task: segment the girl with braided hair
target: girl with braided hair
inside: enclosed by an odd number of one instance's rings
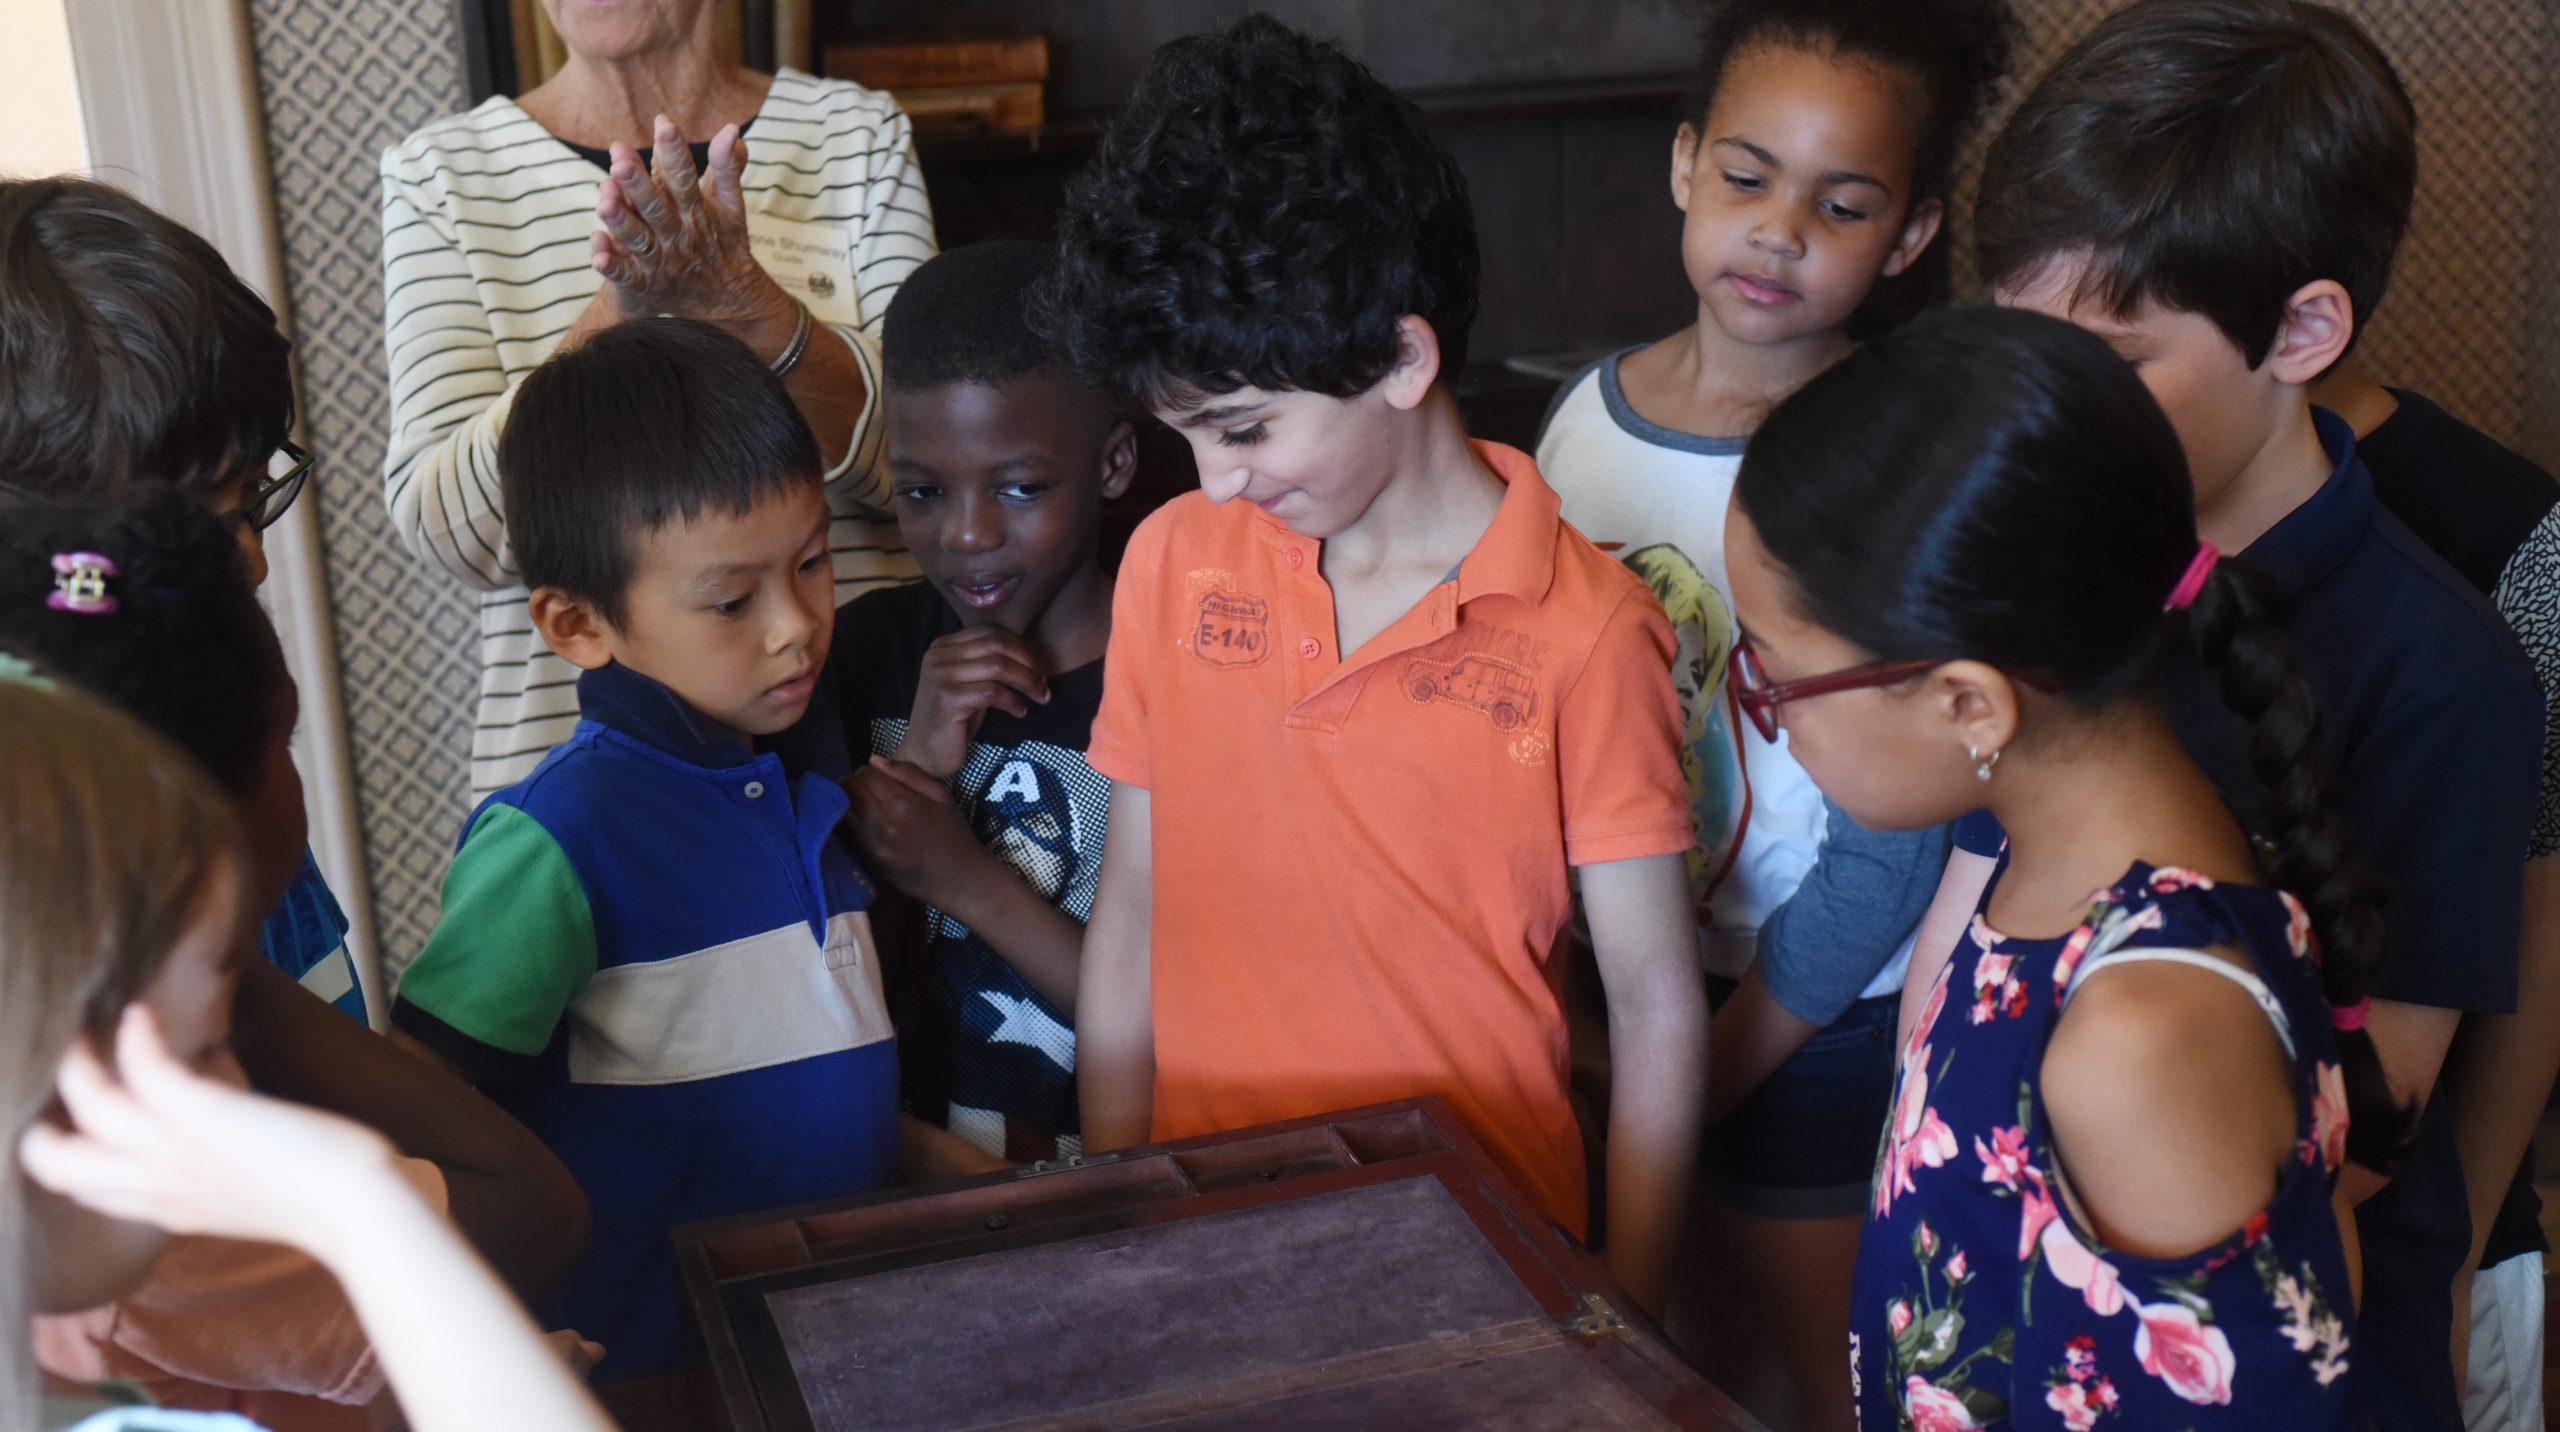
[[[1904,1040],[1853,1287],[1852,1374],[1864,1428],[2350,1425],[2352,1290],[2331,1194],[2343,1161],[2388,1168],[2406,1131],[2362,1022],[2382,943],[2372,879],[2354,861],[2313,743],[2318,719],[2254,574],[2199,542],[2179,439],[2132,369],[2090,334],[2032,314],[1984,310],[1928,317],[1849,356],[1776,409],[1744,457],[1725,549],[1744,635],[1734,662],[1741,707],[1854,819],[1879,828],[1917,828],[1988,808],[2010,837],[1998,874]],[[2190,643],[2252,735],[2267,840],[2256,846],[2181,748],[2152,690],[2156,667],[2177,642]]]

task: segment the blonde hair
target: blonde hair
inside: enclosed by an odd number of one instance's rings
[[[0,1353],[0,1425],[35,1425],[37,1382],[28,1330],[32,1268],[26,1187],[17,1163],[17,1136],[51,1104],[56,1065],[82,1032],[107,1046],[122,1010],[149,985],[216,878],[243,879],[232,809],[193,764],[139,722],[74,692],[0,682],[0,856],[0,1092],[9,1113],[0,1146]]]

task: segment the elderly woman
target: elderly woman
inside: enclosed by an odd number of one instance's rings
[[[787,70],[769,77],[718,57],[713,0],[542,0],[571,57],[560,73],[519,99],[498,98],[422,128],[382,158],[391,423],[386,499],[402,543],[479,591],[482,675],[470,770],[475,796],[519,780],[576,726],[575,669],[547,652],[532,629],[506,537],[495,452],[516,382],[558,348],[630,318],[671,312],[715,323],[741,339],[780,374],[827,456],[837,598],[914,576],[886,505],[878,426],[878,324],[899,281],[934,251],[930,214],[906,119],[887,96]]]

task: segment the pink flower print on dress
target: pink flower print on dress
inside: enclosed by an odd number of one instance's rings
[[[1925,1066],[1926,1042],[1944,1007],[1953,972],[1953,961],[1942,967],[1920,1012],[1905,1035],[1901,1061],[1907,1078],[1910,1070]]]
[[[1945,1278],[1951,1286],[1959,1286],[1970,1281],[1971,1275],[1965,1253],[1959,1249],[1951,1257],[1943,1270]]]
[[[1915,1432],[1973,1432],[1979,1425],[1961,1399],[1914,1373],[1906,1379],[1905,1410]]]
[[[2313,1142],[2317,1146],[2324,1169],[2333,1172],[2344,1163],[2350,1118],[2341,1065],[2326,1061],[2316,1063],[2317,1082],[2313,1099]]]
[[[2021,1224],[2017,1256],[2023,1263],[2038,1246],[2045,1228],[2053,1223],[2057,1216],[2055,1203],[2040,1173],[2031,1167],[2024,1170],[2025,1185],[2022,1190]]]
[[[1915,1317],[1912,1307],[1907,1300],[1895,1299],[1888,1308],[1888,1331],[1897,1338],[1910,1327]]]
[[[2157,894],[2169,894],[2188,889],[2209,890],[2214,888],[2214,883],[2210,878],[2191,870],[2171,867],[2153,869],[2149,881],[2149,888]]]
[[[2019,982],[2013,975],[2014,957],[1985,951],[1977,960],[1973,974],[1975,1001],[1969,1015],[1969,1022],[1978,1025],[1989,1022],[2004,1004],[2014,1002],[2022,1011],[2023,1000]]]
[[[2278,892],[2288,916],[2287,935],[2289,947],[2295,957],[2317,962],[2318,950],[2316,935],[2308,912],[2298,899],[2289,892]]]
[[[2081,1383],[2066,1381],[2049,1386],[2046,1398],[2047,1406],[2060,1415],[2066,1432],[2090,1432],[2106,1409],[2101,1404],[2093,1387]]]
[[[2021,1125],[1993,1129],[1991,1143],[1987,1146],[1978,1135],[1972,1146],[1984,1165],[1981,1181],[1998,1185],[2011,1192],[2018,1192],[2022,1177],[2026,1174],[2028,1154],[2025,1133]]]
[[[1886,1149],[1877,1171],[1874,1204],[1878,1218],[1888,1215],[1895,1195],[1917,1190],[1911,1172],[1917,1166],[1940,1167],[1960,1150],[1951,1128],[1927,1105],[1928,1083],[1926,1068],[1929,1046],[1923,1043],[1917,1050],[1917,1062],[1904,1070],[1899,1086],[1896,1110]]]
[[[2161,1379],[2182,1399],[2198,1405],[2229,1405],[2235,1362],[2228,1340],[2221,1330],[2201,1323],[2193,1311],[2177,1303],[2140,1305],[2141,1330],[2136,1333],[2134,1351],[2143,1370]]]
[[[2127,1300],[2115,1269],[2107,1261],[2090,1250],[2057,1218],[2045,1223],[2038,1240],[2047,1267],[2062,1284],[2081,1292],[2087,1307],[2102,1316],[2111,1316],[2123,1309]]]

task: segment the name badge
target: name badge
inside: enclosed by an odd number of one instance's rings
[[[856,327],[862,320],[853,267],[852,238],[843,226],[778,218],[751,208],[748,215],[748,234],[752,252],[762,268],[788,292],[805,304],[817,320]]]

